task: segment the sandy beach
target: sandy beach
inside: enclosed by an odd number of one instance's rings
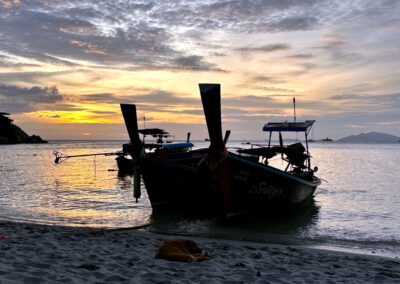
[[[87,228],[61,227],[5,222],[0,222],[0,283],[69,283],[108,283],[112,282],[159,283],[225,283],[229,282],[250,283],[258,282],[267,283],[335,283],[339,282],[358,283],[396,283],[400,281],[400,260],[367,255],[363,255],[316,249],[302,246],[292,246],[220,239],[192,238],[199,246],[211,256],[211,260],[198,263],[189,263],[173,262],[155,258],[155,253],[163,241],[174,237],[134,229],[116,230],[107,230]]]

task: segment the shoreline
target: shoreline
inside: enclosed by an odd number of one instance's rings
[[[0,239],[0,282],[14,283],[21,282],[137,282],[143,283],[164,282],[191,282],[200,283],[232,281],[237,282],[335,282],[339,281],[356,283],[377,282],[394,283],[400,281],[399,267],[400,261],[375,255],[363,255],[298,245],[289,245],[211,238],[184,236],[194,241],[211,256],[211,260],[198,263],[184,263],[155,259],[155,253],[164,240],[183,236],[164,235],[142,230],[124,229],[100,230],[95,228],[51,226],[8,222],[0,222],[0,235],[8,235],[5,239]]]

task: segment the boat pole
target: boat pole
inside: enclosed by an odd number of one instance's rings
[[[229,213],[232,209],[232,206],[230,180],[228,169],[227,160],[228,155],[222,134],[221,109],[221,99],[220,84],[199,84],[200,92],[210,140],[210,145],[207,156],[209,166],[211,170],[215,171],[221,194],[223,206],[223,214]],[[230,132],[227,132],[226,139],[227,140]]]
[[[144,148],[142,142],[139,137],[137,117],[136,106],[133,104],[121,104],[120,106],[128,133],[131,141],[132,149],[131,156],[134,162],[134,184],[133,193],[137,203],[141,195],[141,191],[140,187],[141,183],[141,175],[138,166],[139,161],[143,158],[144,154]]]
[[[294,122],[296,122],[296,110],[295,101],[295,97],[293,97],[294,112]]]

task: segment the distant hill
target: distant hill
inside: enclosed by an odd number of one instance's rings
[[[0,112],[0,144],[7,144],[30,143],[48,143],[44,140],[39,136],[35,135],[30,136],[27,134],[20,128],[12,123],[14,121],[6,116],[10,115],[4,112]]]
[[[375,132],[372,132],[368,133],[362,133],[358,135],[353,135],[342,138],[338,140],[337,141],[337,142],[342,143],[399,143],[400,139],[400,137],[388,134]]]

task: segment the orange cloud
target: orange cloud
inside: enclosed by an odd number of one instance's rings
[[[83,42],[75,40],[71,40],[70,43],[73,44],[83,47],[85,47],[89,48],[85,50],[85,53],[95,53],[105,55],[107,54],[105,50],[106,49],[97,45],[85,42]]]

